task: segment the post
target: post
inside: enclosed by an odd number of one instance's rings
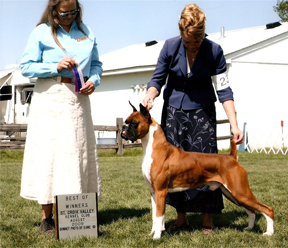
[[[284,126],[284,122],[285,121],[281,120],[281,124],[282,138],[282,148],[283,150],[285,146],[284,143],[284,129],[283,131]]]
[[[121,132],[123,124],[123,118],[116,118],[116,125],[118,129],[117,134],[117,141],[118,149],[117,154],[119,155],[123,155],[123,141],[121,136]]]

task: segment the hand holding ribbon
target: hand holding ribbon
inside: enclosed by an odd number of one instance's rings
[[[81,88],[85,86],[85,83],[82,71],[80,67],[76,62],[74,67],[73,65],[73,69],[72,67],[75,83],[75,92],[79,92]]]

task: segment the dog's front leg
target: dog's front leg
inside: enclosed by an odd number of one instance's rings
[[[153,192],[155,191],[151,192],[151,196],[152,212],[152,229],[150,234],[148,235],[150,235],[154,234],[156,226],[156,203],[155,196],[155,192]]]
[[[156,212],[156,205],[155,192],[152,192],[151,195],[152,212],[152,229],[150,234],[148,235],[150,235],[154,234],[157,229],[157,227],[156,227],[158,223],[157,221]],[[165,219],[164,217],[162,218],[161,231],[165,231]]]
[[[155,221],[153,221],[154,234],[153,239],[154,240],[159,239],[161,238],[161,234],[165,229],[165,214],[166,200],[167,192],[155,192],[155,198],[156,211],[156,215],[154,215]]]

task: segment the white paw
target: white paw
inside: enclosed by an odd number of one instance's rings
[[[271,232],[267,232],[263,233],[263,236],[272,236],[274,234]]]
[[[156,231],[153,237],[153,240],[157,240],[161,238],[161,231],[160,233],[156,233]]]

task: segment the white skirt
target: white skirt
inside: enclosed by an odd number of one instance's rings
[[[60,83],[53,79],[38,79],[35,86],[30,109],[22,173],[21,190],[20,195],[24,198],[37,201],[42,205],[55,203],[54,195],[89,193],[97,192],[99,200],[101,197],[101,182],[97,149],[91,113],[90,101],[89,97],[75,92],[75,85]]]

